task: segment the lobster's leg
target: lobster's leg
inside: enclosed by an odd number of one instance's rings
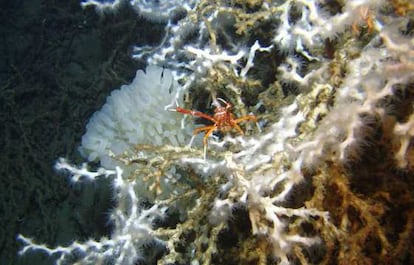
[[[211,126],[204,126],[197,128],[193,130],[193,135],[195,135],[201,132],[206,131],[204,137],[203,136],[203,141],[204,149],[203,147],[204,153],[204,160],[206,159],[207,147],[207,141],[208,137],[218,128],[214,125],[209,125]]]
[[[233,120],[233,125],[242,135],[244,134],[240,127],[239,128],[238,123],[245,121],[254,121],[258,127],[259,131],[261,131],[259,125],[257,124],[257,120],[256,116],[252,115],[246,115],[248,116],[244,116],[237,119]]]
[[[207,146],[207,140],[208,138],[214,130],[216,130],[217,127],[213,125],[208,125],[210,126],[205,126],[197,128],[193,130],[193,134],[197,134],[201,132],[206,131],[206,132],[203,138],[203,142],[204,146]]]
[[[205,134],[203,138],[204,150],[204,160],[206,160],[207,146],[207,141],[208,137],[218,128],[215,126],[204,126],[207,127],[211,127]]]
[[[191,115],[194,116],[199,117],[212,121],[213,123],[217,123],[217,121],[212,117],[199,111],[190,110],[177,107],[175,110],[178,112],[185,114]]]
[[[257,119],[254,115],[246,115],[248,116],[244,116],[236,119],[234,121],[236,124],[242,122],[242,121],[246,121],[250,120],[251,121],[255,121],[256,123]]]
[[[236,128],[237,131],[242,135],[244,135],[244,133],[242,129],[240,127],[235,121],[233,124],[232,122],[232,126],[235,128]]]

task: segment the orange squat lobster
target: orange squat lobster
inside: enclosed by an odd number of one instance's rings
[[[213,105],[216,105],[213,116],[210,116],[199,111],[189,110],[178,107],[174,110],[181,113],[203,118],[211,121],[214,124],[196,128],[193,132],[194,135],[204,131],[205,133],[203,140],[204,147],[206,151],[207,141],[208,137],[215,131],[220,131],[227,132],[234,128],[242,135],[244,134],[238,123],[245,121],[251,120],[256,122],[257,118],[253,115],[249,115],[238,118],[235,118],[234,114],[231,111],[232,105],[224,100],[225,99],[218,98],[224,105],[223,107],[218,101]]]

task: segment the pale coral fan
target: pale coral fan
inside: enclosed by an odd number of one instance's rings
[[[102,165],[113,168],[112,160],[108,157],[111,151],[116,156],[138,144],[146,144],[159,145],[168,144],[177,146],[186,144],[189,139],[189,133],[181,128],[180,123],[182,117],[178,114],[167,110],[168,105],[175,104],[175,99],[179,102],[180,85],[173,79],[170,70],[154,66],[146,67],[146,72],[138,70],[136,76],[131,84],[127,85],[123,85],[120,89],[113,91],[100,111],[93,114],[86,127],[86,132],[82,139],[80,150],[83,155],[87,157],[89,161],[100,160]]]

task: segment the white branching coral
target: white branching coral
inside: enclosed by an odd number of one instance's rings
[[[401,124],[397,124],[394,129],[395,136],[396,135],[397,135],[400,143],[400,147],[398,152],[395,155],[398,165],[402,168],[406,167],[407,165],[407,153],[411,144],[412,144],[414,137],[414,114],[411,114],[407,122]]]
[[[110,153],[117,166],[115,170],[101,169],[95,172],[60,161],[58,167],[69,172],[73,181],[102,177],[111,178],[117,204],[111,215],[114,227],[110,237],[54,248],[36,244],[24,236],[19,237],[24,244],[22,251],[39,250],[59,256],[58,264],[69,262],[74,255],[76,264],[133,264],[143,260],[152,264],[306,264],[355,262],[355,255],[363,256],[368,263],[389,258],[390,244],[379,218],[385,211],[380,201],[375,205],[370,201],[382,196],[391,206],[389,193],[378,191],[373,197],[361,198],[351,190],[347,176],[349,163],[358,160],[370,142],[390,148],[379,135],[383,134],[399,145],[391,156],[398,167],[407,167],[407,153],[412,148],[413,128],[412,102],[394,110],[399,92],[407,95],[414,82],[413,38],[403,31],[410,31],[409,18],[398,18],[390,11],[383,12],[384,1],[359,0],[329,4],[325,1],[288,0],[284,1],[205,1],[201,0],[177,21],[166,23],[164,40],[157,47],[135,47],[136,57],[154,65],[166,65],[170,70],[149,66],[145,75],[141,70],[132,84],[112,93],[103,109],[92,117],[82,142],[82,150],[91,160],[98,159],[104,164]],[[202,150],[186,147],[188,132],[182,132],[180,113],[166,111],[166,106],[181,102],[181,90],[196,95],[227,96],[239,113],[246,107],[243,103],[251,94],[250,107],[257,111],[262,130],[247,130],[246,136],[216,135],[218,140],[209,142],[208,155],[203,159]],[[399,116],[392,128],[384,128],[387,119],[399,111]],[[208,99],[201,97],[192,99],[207,105]],[[376,246],[363,249],[369,238]],[[230,259],[225,253],[243,253]],[[97,5],[101,2],[90,0],[84,3]],[[143,9],[145,1],[134,1]],[[312,249],[323,254],[311,256]],[[283,92],[288,95],[287,99],[278,96]],[[374,248],[373,257],[365,257]],[[412,228],[407,221],[408,234]]]
[[[189,0],[185,1],[181,0],[124,0],[104,1],[90,0],[86,0],[82,2],[82,7],[93,6],[100,12],[107,10],[111,10],[119,8],[123,4],[127,3],[133,7],[139,14],[149,20],[156,21],[165,21],[173,17],[181,12],[184,12],[191,9],[199,0]]]
[[[70,245],[66,247],[49,248],[45,245],[37,245],[30,239],[20,235],[18,238],[27,245],[19,253],[24,253],[30,250],[34,250],[43,251],[50,255],[58,256],[56,264],[66,264],[72,260],[81,260],[81,264],[116,264],[129,265],[133,264],[138,260],[145,260],[144,250],[146,244],[154,244],[153,248],[162,248],[164,244],[153,235],[153,224],[155,220],[163,218],[166,208],[155,205],[149,208],[145,208],[139,205],[139,201],[134,191],[134,183],[125,182],[122,176],[123,172],[118,166],[115,170],[107,170],[102,168],[96,172],[88,171],[85,167],[81,168],[77,168],[68,164],[65,160],[61,159],[56,165],[56,169],[67,170],[73,173],[73,177],[72,181],[76,182],[80,181],[80,176],[93,180],[100,177],[113,178],[113,182],[114,196],[119,203],[118,207],[112,213],[111,218],[116,227],[110,238],[102,238],[98,241],[91,239],[85,242],[74,242]]]

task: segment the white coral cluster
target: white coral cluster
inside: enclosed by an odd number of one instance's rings
[[[182,115],[167,110],[168,106],[171,106],[177,102],[181,101],[180,92],[180,86],[173,78],[170,70],[155,66],[148,66],[146,72],[138,70],[136,76],[131,84],[122,86],[121,88],[113,91],[100,111],[93,114],[86,127],[86,132],[82,138],[82,143],[80,149],[81,153],[91,161],[99,160],[103,166],[113,168],[113,161],[110,157],[110,152],[116,155],[131,149],[137,144],[142,144],[163,145],[168,144],[176,146],[188,144],[190,134],[189,130],[183,130],[180,125]]]
[[[307,206],[304,198],[291,198],[292,191],[305,180],[305,171],[313,178],[310,172],[329,167],[330,163],[344,164],[359,155],[368,135],[372,133],[370,126],[374,119],[382,121],[388,115],[384,100],[395,97],[395,86],[404,87],[414,81],[413,40],[401,34],[408,21],[381,11],[383,1],[358,0],[346,2],[338,13],[330,13],[328,7],[321,9],[327,1],[277,0],[254,6],[251,17],[244,17],[225,1],[220,1],[215,8],[188,9],[188,14],[175,24],[167,23],[165,41],[147,53],[145,47],[136,48],[140,58],[147,56],[147,63],[168,65],[172,71],[149,66],[146,75],[140,70],[132,84],[112,93],[103,109],[92,117],[86,134],[82,140],[82,149],[90,160],[99,159],[104,162],[111,150],[128,165],[136,163],[136,157],[126,158],[120,154],[127,149],[134,155],[136,144],[150,144],[150,148],[141,147],[143,165],[135,165],[136,170],[132,176],[123,176],[119,167],[114,171],[91,172],[61,163],[62,168],[69,170],[77,182],[81,175],[91,178],[112,176],[118,205],[112,216],[116,224],[111,239],[73,244],[66,248],[48,248],[21,237],[26,245],[22,252],[37,248],[51,254],[59,253],[63,262],[73,253],[82,253],[81,264],[108,262],[119,264],[132,264],[143,258],[144,243],[151,241],[169,249],[157,264],[168,264],[184,262],[195,264],[211,264],[211,256],[217,253],[218,236],[229,224],[236,209],[246,209],[253,236],[267,241],[266,253],[258,254],[258,264],[266,264],[267,258],[275,256],[278,264],[290,264],[295,251],[297,259],[306,259],[296,246],[307,248],[322,242],[318,236],[300,231],[301,224],[314,225],[313,230],[331,229],[328,212]],[[196,83],[211,81],[211,73],[224,72],[235,79],[228,79],[227,88],[239,96],[242,91],[236,84],[247,85],[251,69],[255,69],[256,53],[273,52],[279,48],[286,59],[276,67],[277,82],[297,86],[296,98],[273,113],[266,113],[268,118],[265,130],[250,137],[225,137],[219,142],[209,142],[209,150],[213,155],[203,159],[199,151],[172,147],[186,144],[188,132],[183,133],[180,123],[181,116],[164,110],[165,106],[180,100],[175,78],[185,82],[184,90]],[[239,24],[256,25],[265,21],[274,26],[274,36],[266,47],[247,37],[235,37],[237,32],[227,32],[237,19],[240,31],[255,29],[245,28]],[[412,140],[412,114],[408,121],[398,123],[393,132],[395,138],[401,139],[401,146],[396,158],[399,165],[406,166],[405,155]],[[344,40],[340,39],[337,50],[343,59],[324,57],[325,39],[339,38],[344,33]],[[156,226],[154,221],[167,217],[166,209],[180,216],[174,227]],[[368,42],[346,41],[361,28],[375,32]],[[178,251],[176,246],[188,230],[195,234],[195,240]],[[140,204],[145,196],[151,206],[148,210]],[[309,64],[303,71],[299,57]],[[334,237],[334,228],[327,233]],[[221,42],[216,40],[223,35]]]
[[[122,170],[118,167],[114,170],[107,170],[102,168],[97,172],[89,172],[86,167],[77,168],[70,165],[63,159],[60,159],[55,168],[61,170],[68,170],[73,173],[74,181],[79,181],[79,177],[85,177],[92,180],[102,176],[109,177],[113,177],[114,198],[120,203],[111,216],[112,221],[114,222],[115,228],[110,238],[102,238],[98,241],[92,239],[81,243],[76,241],[66,247],[49,248],[45,245],[37,245],[30,239],[23,236],[19,235],[18,239],[24,242],[27,245],[21,251],[22,254],[29,250],[36,250],[45,252],[49,255],[56,255],[60,257],[56,262],[57,265],[66,264],[74,259],[80,259],[81,263],[75,264],[107,264],[132,265],[138,260],[144,260],[144,246],[148,244],[154,244],[153,248],[162,248],[164,243],[154,236],[153,225],[154,220],[160,219],[164,216],[166,208],[155,205],[147,209],[139,206],[139,202],[134,190],[134,182],[130,183],[126,182],[122,177]]]
[[[396,33],[406,26],[404,20],[398,19],[382,28],[381,33],[368,43],[356,58],[349,60],[347,74],[341,86],[337,87],[333,106],[321,122],[312,138],[297,147],[297,151],[301,150],[303,159],[309,165],[315,165],[316,161],[328,156],[344,162],[358,158],[361,151],[367,144],[367,138],[372,132],[370,126],[375,122],[383,122],[390,114],[387,107],[383,102],[388,99],[395,98],[398,92],[397,87],[406,85],[414,81],[412,47],[411,40]],[[410,142],[402,131],[403,125],[398,125],[395,129],[395,137],[406,138],[402,141],[405,146]],[[308,75],[313,76],[314,84],[321,85],[326,81],[315,76],[315,72]],[[397,160],[402,166],[406,163],[401,159],[403,154],[397,154]],[[327,68],[330,61],[326,61],[321,68]],[[408,122],[405,127],[408,132],[412,125]],[[398,41],[400,45],[390,44],[391,40]],[[406,149],[403,147],[401,152],[405,153]]]

